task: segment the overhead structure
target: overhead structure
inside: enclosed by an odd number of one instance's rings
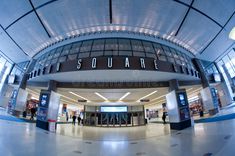
[[[69,40],[81,40],[89,38],[97,38],[111,36],[125,36],[142,39],[151,40],[161,40],[166,44],[180,46],[200,58],[213,61],[229,47],[234,43],[228,37],[230,30],[234,27],[235,19],[235,0],[216,1],[172,0],[157,1],[153,0],[144,1],[140,0],[89,0],[83,1],[79,0],[73,1],[43,0],[44,1],[32,0],[25,1],[13,0],[2,0],[0,7],[0,50],[15,62],[19,62],[28,60],[34,56],[39,52],[58,45],[70,42]],[[213,2],[213,8],[211,5]]]

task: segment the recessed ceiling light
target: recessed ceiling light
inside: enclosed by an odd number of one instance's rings
[[[120,98],[119,101],[121,101],[131,93],[129,92],[128,92]]]
[[[140,100],[145,98],[151,95],[152,95],[157,92],[157,91],[158,90],[154,91],[149,94],[145,96],[140,98],[140,99],[137,100],[137,102],[140,102]]]
[[[233,27],[229,34],[229,38],[233,40],[235,40],[235,27]]]
[[[77,103],[78,101],[68,97],[64,95],[58,93],[59,95],[65,98],[75,102]]]
[[[87,100],[87,102],[91,102],[89,100],[84,97],[81,96],[73,92],[68,92],[70,93],[85,100]]]
[[[109,100],[97,92],[94,93],[106,101],[107,101]]]

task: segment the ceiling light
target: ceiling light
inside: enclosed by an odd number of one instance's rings
[[[146,106],[155,105],[162,104],[162,102],[166,102],[166,100],[164,99],[161,100],[154,103],[150,103],[145,105]]]
[[[75,101],[77,104],[78,101],[68,97],[58,93],[59,95],[63,97],[72,101]]]
[[[235,27],[233,27],[229,34],[229,38],[233,40],[235,40]]]
[[[70,93],[85,100],[88,102],[91,102],[89,100],[73,92],[68,92]]]
[[[94,93],[106,101],[107,101],[109,100],[100,94],[96,92]]]
[[[145,98],[151,95],[152,95],[157,92],[157,91],[158,90],[154,91],[147,95],[137,100],[137,102],[140,102],[140,100]]]
[[[161,98],[166,96],[167,95],[164,95],[160,96],[151,100],[152,101],[154,101]]]
[[[129,92],[128,92],[120,98],[119,101],[121,101],[131,93]]]

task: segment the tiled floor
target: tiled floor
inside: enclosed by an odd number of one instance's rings
[[[43,130],[36,128],[35,124],[14,122],[10,121],[0,120],[0,156],[33,156],[31,155],[45,156],[67,155],[70,156],[76,155],[91,156],[202,156],[207,155],[230,156],[234,156],[235,150],[235,139],[234,135],[235,131],[235,120],[230,120],[212,123],[196,124],[195,127],[190,128],[180,131],[170,131],[168,125],[154,124],[150,124],[146,126],[130,128],[101,128],[87,127],[68,125],[60,125],[56,134],[47,132]]]

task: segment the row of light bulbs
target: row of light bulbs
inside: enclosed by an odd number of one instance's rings
[[[72,31],[71,33],[67,33],[67,36],[63,37],[61,36],[57,37],[56,41],[50,41],[53,43],[46,43],[39,49],[37,53],[39,53],[48,48],[54,45],[66,40],[83,36],[99,34],[104,33],[118,33],[120,32],[130,34],[138,35],[142,35],[155,38],[161,39],[168,42],[172,43],[182,48],[191,53],[193,52],[191,51],[195,51],[194,49],[190,50],[190,49],[183,46],[181,45],[184,44],[189,47],[189,46],[184,43],[181,44],[177,42],[174,42],[172,38],[169,38],[169,36],[165,37],[161,37],[158,35],[156,35],[160,33],[158,33],[152,34],[145,31],[145,32],[130,31],[126,30],[109,30],[105,29],[107,30],[103,30],[93,31],[95,30],[88,32],[83,32],[79,33],[79,31]]]

